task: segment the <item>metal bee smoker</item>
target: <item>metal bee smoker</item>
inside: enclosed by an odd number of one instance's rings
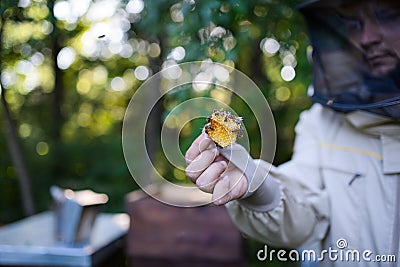
[[[96,193],[91,190],[74,191],[70,189],[62,189],[56,186],[51,186],[50,192],[54,200],[55,212],[55,234],[58,241],[65,245],[75,245],[89,242],[92,230],[96,216],[99,212],[104,204],[108,202],[108,195]]]

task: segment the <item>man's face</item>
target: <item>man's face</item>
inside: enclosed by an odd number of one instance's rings
[[[338,9],[338,13],[342,17],[346,27],[350,41],[362,51],[369,65],[372,74],[378,76],[385,76],[393,72],[400,64],[400,0],[374,0],[372,1],[363,1],[342,7]]]

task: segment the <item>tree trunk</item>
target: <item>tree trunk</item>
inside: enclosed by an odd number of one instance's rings
[[[52,40],[53,60],[55,76],[55,85],[52,93],[53,97],[52,107],[51,108],[53,116],[53,127],[51,135],[54,141],[59,141],[61,135],[60,130],[64,120],[64,118],[61,112],[61,106],[63,99],[64,88],[63,81],[63,75],[62,71],[58,68],[57,63],[57,56],[62,48],[59,43],[58,39],[60,38],[60,34],[55,34]],[[56,31],[58,30],[53,30]]]
[[[12,161],[17,173],[18,180],[20,185],[20,189],[23,207],[23,209],[25,216],[29,216],[35,213],[32,191],[31,183],[31,179],[22,155],[21,149],[19,145],[18,138],[15,128],[5,96],[7,90],[2,90],[1,95],[1,100],[4,112],[5,118],[5,129],[7,144],[8,145]]]
[[[9,150],[12,162],[16,170],[17,176],[20,186],[20,190],[24,214],[26,216],[34,215],[35,211],[32,191],[31,180],[29,173],[22,155],[21,149],[18,140],[18,136],[16,132],[14,123],[12,119],[8,104],[6,98],[6,92],[1,85],[1,80],[0,82],[0,88],[1,102],[3,107],[5,119],[5,123],[4,128],[5,128],[6,140]],[[3,16],[1,16],[0,26],[1,24],[0,33],[0,54],[2,54],[2,46],[1,48],[4,26],[5,20]],[[1,74],[1,68],[0,71]]]
[[[58,183],[57,178],[61,174],[65,172],[65,168],[63,150],[61,139],[61,130],[65,120],[65,116],[62,114],[61,107],[64,100],[65,87],[63,79],[64,77],[64,72],[57,66],[57,56],[63,47],[66,37],[62,30],[56,26],[57,20],[53,13],[55,1],[48,1],[47,5],[51,11],[48,19],[54,26],[53,31],[49,37],[48,47],[52,48],[52,54],[51,58],[52,62],[52,66],[54,73],[54,87],[51,93],[51,106],[49,106],[49,111],[51,115],[51,123],[49,133],[53,160],[50,169],[50,173],[55,179],[52,183]]]

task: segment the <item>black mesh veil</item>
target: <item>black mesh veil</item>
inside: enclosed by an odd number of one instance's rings
[[[348,112],[361,109],[387,116],[400,121],[400,1],[396,0],[364,1],[340,0],[310,1],[299,8],[306,20],[313,49],[313,87],[312,100],[342,112]]]

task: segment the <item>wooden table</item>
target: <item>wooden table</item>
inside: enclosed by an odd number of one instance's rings
[[[92,234],[89,243],[70,246],[66,246],[55,239],[55,217],[53,212],[47,211],[8,225],[0,227],[0,265],[21,266],[97,266],[124,245],[124,238],[128,231],[130,220],[128,215],[123,213],[113,214],[100,213],[96,218]]]

